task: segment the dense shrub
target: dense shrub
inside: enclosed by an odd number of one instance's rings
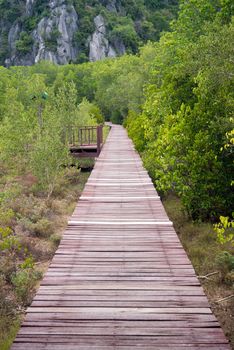
[[[230,2],[203,0],[199,4],[194,1],[188,2],[182,1],[178,20],[173,23],[173,32],[164,34],[156,47],[156,55],[151,77],[146,89],[146,101],[141,115],[133,117],[129,115],[126,125],[138,149],[143,152],[144,162],[155,182],[157,189],[163,193],[173,191],[180,196],[188,212],[193,219],[211,219],[216,220],[220,214],[231,214],[234,196],[232,190],[233,162],[231,156],[231,147],[224,148],[225,140],[233,128],[231,116],[233,112],[233,66],[230,61],[233,54],[233,25],[230,14]]]

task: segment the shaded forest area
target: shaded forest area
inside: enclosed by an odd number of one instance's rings
[[[162,34],[159,42],[149,42],[139,50],[137,55],[126,55],[119,58],[77,65],[55,66],[46,62],[30,67],[0,68],[0,235],[1,333],[4,337],[0,340],[7,350],[6,338],[10,339],[17,326],[11,330],[12,319],[17,321],[24,307],[30,303],[31,296],[43,269],[42,265],[48,261],[59,242],[60,232],[65,224],[65,219],[85,181],[84,175],[80,174],[78,167],[70,167],[71,162],[66,145],[62,141],[63,125],[95,125],[103,122],[104,118],[115,123],[124,123],[152,178],[169,211],[182,215],[178,221],[177,230],[198,274],[217,272],[215,279],[207,282],[206,289],[219,291],[212,297],[217,298],[233,294],[234,273],[232,212],[233,208],[233,107],[234,97],[233,80],[234,76],[233,61],[233,5],[231,0],[181,1],[178,19],[171,22],[171,31]],[[227,333],[230,338],[233,322],[229,310],[234,306],[231,298],[221,311],[227,315],[222,324],[228,323]],[[63,223],[59,219],[62,215]]]

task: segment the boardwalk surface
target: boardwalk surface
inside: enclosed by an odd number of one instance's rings
[[[230,349],[219,325],[211,311],[206,298],[189,260],[168,218],[150,179],[143,167],[141,161],[124,129],[119,126],[114,126],[83,192],[58,249],[35,297],[22,326],[12,347],[15,350],[39,349],[74,350],[110,350],[119,349],[123,350],[144,349],[150,350],[163,349],[179,350],[194,349]]]

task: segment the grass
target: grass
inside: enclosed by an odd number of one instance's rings
[[[105,142],[108,136],[110,131],[110,127],[106,125],[103,127],[103,141]]]
[[[93,168],[95,163],[95,159],[93,158],[80,158],[78,161],[78,165],[82,172],[89,171],[91,171]]]
[[[206,274],[212,272],[215,268],[215,262],[216,256],[220,253],[221,249],[220,244],[217,243],[215,233],[212,224],[208,223],[198,222],[194,222],[190,220],[186,214],[180,201],[177,197],[169,196],[164,202],[165,208],[170,218],[173,222],[180,239],[188,255],[192,262],[197,274]]]
[[[18,318],[13,319],[9,317],[5,316],[0,318],[0,349],[3,350],[8,350],[10,347],[13,341],[14,340],[20,326],[21,321],[21,317],[16,317]]]
[[[181,201],[175,196],[171,195],[163,200],[163,204],[170,219],[174,224],[175,229],[186,252],[196,272],[197,276],[203,276],[213,272],[219,272],[208,279],[199,279],[209,300],[212,310],[218,319],[222,327],[227,338],[230,340],[232,348],[234,349],[234,297],[226,301],[217,303],[218,300],[233,294],[234,277],[232,272],[226,271],[220,264],[220,256],[226,251],[233,256],[233,248],[229,244],[221,245],[217,242],[215,233],[213,229],[213,225],[209,223],[194,222],[190,220],[183,208]]]

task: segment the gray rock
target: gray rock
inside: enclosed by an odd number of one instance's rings
[[[10,51],[10,57],[5,62],[6,65],[30,65],[38,62],[41,60],[48,60],[56,64],[66,64],[77,59],[78,51],[77,45],[74,45],[73,38],[78,29],[78,16],[73,6],[64,4],[64,0],[54,0],[49,2],[50,12],[50,16],[41,19],[36,28],[32,33],[32,37],[34,42],[32,50],[30,53],[22,56],[17,53],[16,46],[16,40],[18,40],[21,31],[19,24],[13,24],[9,32],[8,40]],[[26,11],[28,15],[32,9],[34,0],[27,0],[26,7]],[[52,40],[54,40],[52,49],[47,43]]]
[[[36,52],[35,59],[36,63],[42,60],[49,60],[54,63],[61,64],[66,64],[71,61],[75,61],[78,53],[78,49],[73,42],[73,38],[78,29],[78,17],[76,12],[73,6],[62,5],[52,9],[50,18],[43,18],[39,23],[36,30],[33,33],[35,43],[34,48],[34,52]],[[51,40],[52,35],[54,30],[57,30],[59,34],[55,44],[57,46],[56,50],[52,50],[46,46],[46,41]],[[50,5],[55,7],[56,3],[61,3],[61,0],[57,1],[59,2],[55,1]]]
[[[106,33],[106,31],[104,19],[102,16],[103,15],[99,15],[95,17],[94,20],[95,27],[97,32],[102,34],[105,35]]]
[[[119,56],[124,55],[126,52],[126,48],[122,40],[123,39],[117,38],[113,40],[112,43],[113,46],[115,50]]]
[[[110,0],[106,6],[107,10],[111,12],[117,12],[116,4],[116,0]]]
[[[54,9],[61,6],[67,2],[64,0],[50,0],[49,3],[49,7],[52,9]]]
[[[112,58],[116,57],[116,52],[112,46],[110,44],[109,47],[107,55],[108,57],[112,57]]]
[[[27,16],[31,16],[33,13],[33,7],[35,0],[26,0],[26,14]]]
[[[16,47],[16,42],[19,38],[21,30],[20,24],[16,23],[10,28],[8,35],[8,41],[9,49],[11,53],[11,56],[5,60],[5,65],[8,67],[12,65],[30,65],[34,63],[33,59],[30,54],[25,55],[25,56],[22,60],[19,56],[18,58]]]
[[[20,33],[21,29],[18,23],[17,23],[13,25],[10,30],[8,34],[8,42],[10,50],[15,51],[16,47],[16,42],[19,38]]]
[[[105,58],[106,57],[116,57],[116,53],[114,48],[110,45],[105,35],[106,35],[106,30],[104,18],[100,15],[99,15],[94,18],[95,29],[96,27],[95,31],[91,37],[89,45],[89,60],[92,61],[97,61]]]
[[[19,53],[16,48],[16,42],[19,38],[22,29],[20,24],[17,21],[9,26],[8,38],[9,52],[9,56],[5,61],[5,66],[16,65],[31,65],[42,60],[48,60],[56,64],[66,64],[76,61],[78,56],[78,44],[73,40],[74,36],[79,29],[78,16],[73,5],[67,4],[67,0],[48,0],[49,15],[41,19],[31,34],[33,39],[32,50],[26,54]],[[94,17],[95,31],[87,40],[87,48],[89,48],[89,61],[95,61],[110,57],[115,57],[124,54],[126,50],[122,41],[118,39],[109,41],[105,21],[102,15]],[[119,12],[119,0],[110,0],[103,2],[108,10],[112,12]],[[36,0],[25,0],[25,12],[27,16],[33,15],[34,8]],[[1,43],[1,32],[0,34],[0,45]]]

